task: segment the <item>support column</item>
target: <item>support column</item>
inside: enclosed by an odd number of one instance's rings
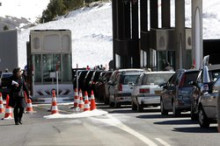
[[[117,0],[112,0],[112,24],[113,28],[112,26],[113,32],[112,30],[113,34],[113,61],[114,59],[113,63],[114,61],[114,66],[112,67],[116,68],[116,66],[115,62],[116,64],[115,60],[116,60],[115,56],[116,50],[115,52],[116,47],[116,43],[115,41],[117,38],[118,30],[117,23],[118,25],[117,18],[117,13],[118,15],[117,10]]]
[[[148,0],[140,0],[140,8],[141,14],[140,12],[141,24],[141,31],[147,32],[148,30]]]
[[[193,62],[196,67],[196,69],[199,69],[201,65],[203,58],[203,25],[202,17],[203,3],[202,5],[203,1],[201,0],[192,0],[192,43],[193,47],[192,54],[192,58]]]
[[[158,28],[158,0],[150,0],[150,28]]]
[[[133,66],[131,67],[138,68],[140,67],[140,58],[139,41],[139,24],[138,5],[138,1],[133,1],[131,2],[132,8],[132,48],[131,53],[133,54],[131,54],[133,61]]]
[[[170,4],[170,0],[163,0],[161,1],[162,5],[162,28],[170,28],[170,21],[171,21],[170,17],[171,13]]]
[[[185,36],[185,0],[175,0],[175,28],[176,50],[176,69],[180,69],[185,68],[186,58],[186,53]]]

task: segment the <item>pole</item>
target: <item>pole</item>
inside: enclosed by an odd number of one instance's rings
[[[78,69],[76,72],[76,84],[78,92],[79,90],[78,87],[79,89],[79,84],[78,79],[79,81]]]
[[[59,79],[58,75],[58,71],[56,71],[56,75],[57,83],[57,98],[59,95],[59,83],[58,79]]]

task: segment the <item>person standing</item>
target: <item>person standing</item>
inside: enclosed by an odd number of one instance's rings
[[[27,87],[25,81],[22,76],[22,70],[19,68],[15,68],[13,71],[13,76],[11,78],[10,83],[9,81],[10,95],[9,106],[13,107],[14,109],[14,117],[15,125],[23,124],[22,123],[22,117],[24,112],[25,106],[26,108],[25,91],[26,93],[28,98],[30,99],[29,92]]]

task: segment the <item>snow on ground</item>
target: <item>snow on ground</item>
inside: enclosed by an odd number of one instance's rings
[[[111,9],[111,3],[104,3],[103,6],[98,6],[91,8],[84,8],[74,11],[65,17],[61,18],[57,21],[53,21],[48,23],[38,25],[38,26],[23,30],[19,32],[18,40],[19,44],[18,43],[19,55],[19,64],[22,68],[26,63],[26,42],[28,41],[29,37],[30,30],[35,29],[70,29],[72,32],[72,43],[73,67],[76,67],[76,64],[79,64],[79,67],[84,67],[87,65],[93,66],[102,64],[105,65],[112,59],[112,24],[111,20],[112,16]]]
[[[87,111],[79,113],[67,114],[56,114],[45,116],[44,117],[44,118],[49,119],[62,119],[66,118],[64,119],[69,118],[73,119],[78,118],[84,118],[98,116],[106,115],[108,114],[107,112],[102,110],[96,110],[98,109],[91,111]]]
[[[37,17],[39,17],[41,16],[44,9],[46,9],[47,6],[50,1],[51,0],[0,0],[0,1],[2,4],[2,6],[0,6],[0,16],[4,17],[7,16],[11,16],[19,18],[25,18],[29,20],[31,22],[35,22]]]
[[[109,1],[108,3],[100,4],[96,7],[84,8],[74,11],[63,17],[59,17],[57,21],[47,23],[38,25],[34,27],[20,31],[18,39],[19,44],[19,65],[22,67],[26,65],[26,43],[29,38],[29,33],[31,29],[70,29],[72,32],[72,37],[73,67],[76,67],[76,64],[79,64],[79,67],[84,67],[87,65],[93,66],[101,64],[106,65],[112,58],[112,19],[111,4]],[[218,26],[220,25],[220,11],[217,10],[220,8],[220,0],[203,0],[203,28],[204,26],[203,33],[204,39],[220,39],[220,31]],[[186,0],[186,26],[191,28],[191,0]],[[171,3],[172,5],[171,16],[172,27],[174,24],[174,0],[172,0]],[[9,0],[7,1],[13,1]]]

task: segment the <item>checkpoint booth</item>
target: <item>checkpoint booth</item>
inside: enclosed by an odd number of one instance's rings
[[[58,100],[68,100],[73,98],[73,94],[72,73],[72,47],[71,30],[31,30],[30,33],[30,39],[27,45],[28,80],[31,90],[32,95],[34,100],[40,101],[42,100],[46,102],[46,100],[50,100],[52,90],[56,89]]]

